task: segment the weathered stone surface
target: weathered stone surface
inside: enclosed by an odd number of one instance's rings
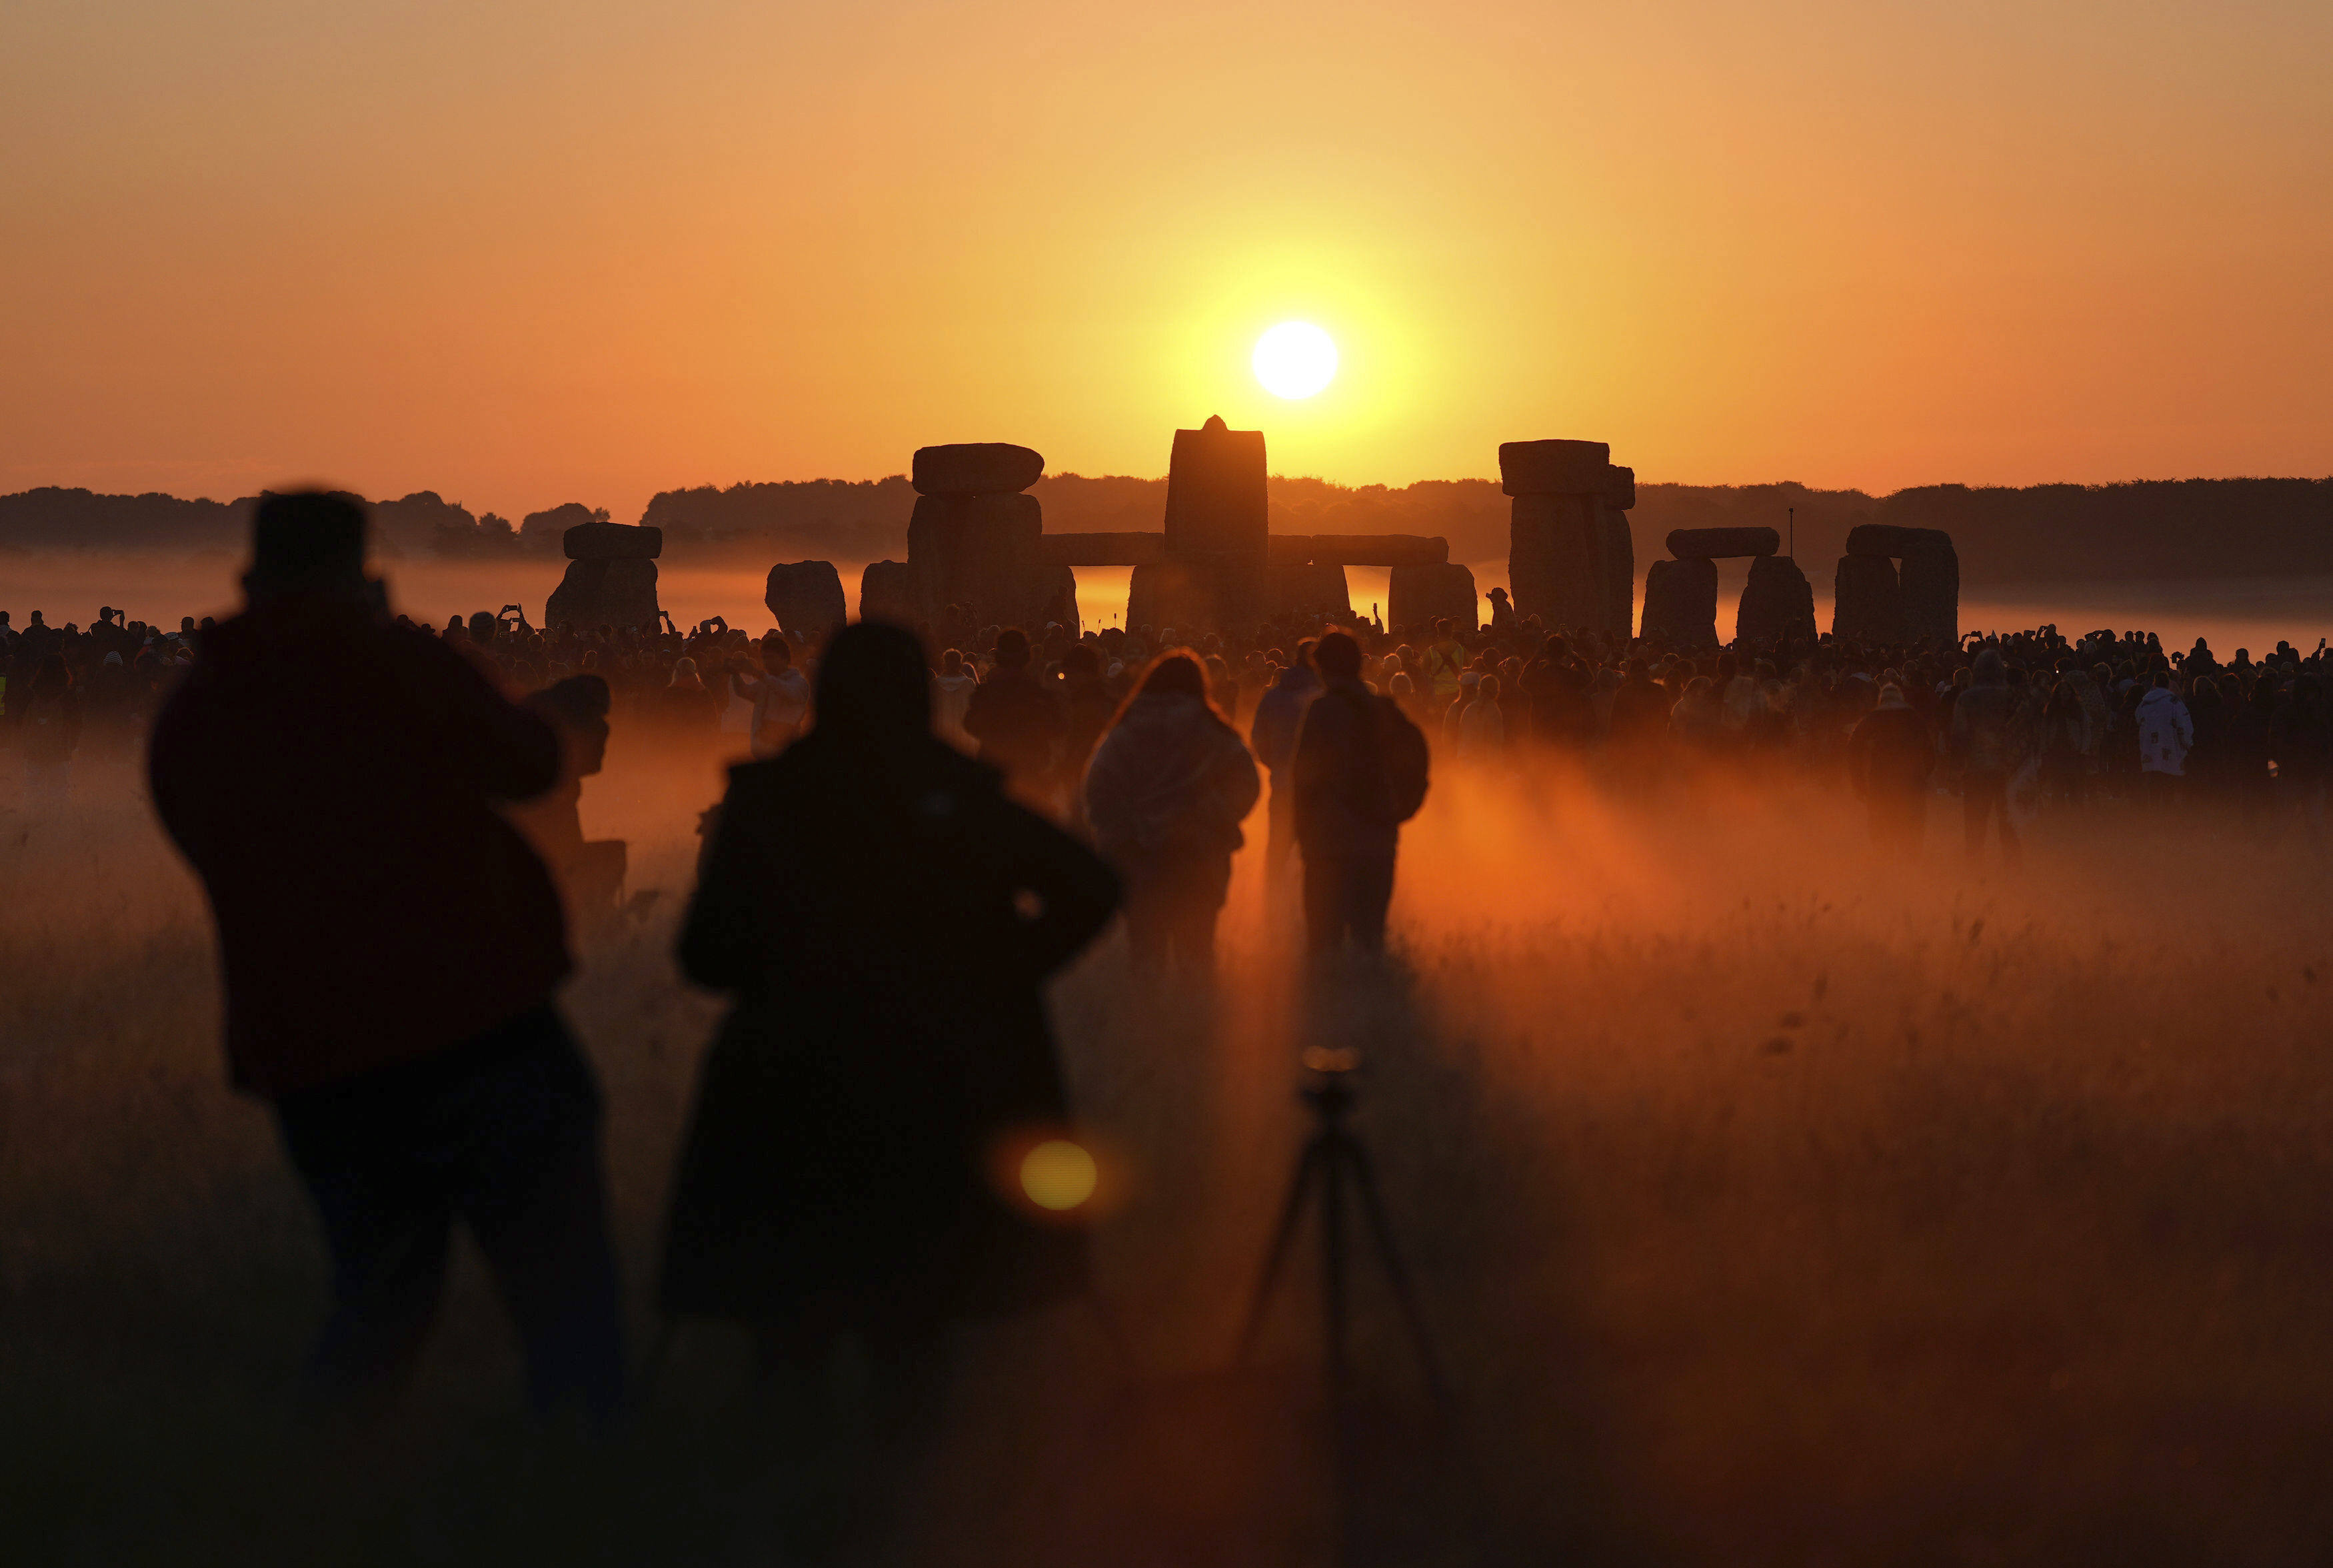
[[[1049,565],[1084,567],[1146,564],[1166,559],[1165,534],[1158,532],[1087,532],[1042,535],[1040,549],[1041,559]]]
[[[1862,524],[1849,530],[1846,546],[1847,554],[1899,558],[1918,548],[1952,550],[1951,536],[1944,531],[1881,524]]]
[[[1604,512],[1592,495],[1528,494],[1516,496],[1512,504],[1509,574],[1510,591],[1518,617],[1537,615],[1551,630],[1626,630],[1626,624],[1606,626],[1611,611]]]
[[[1678,559],[1774,556],[1780,551],[1781,540],[1776,530],[1765,527],[1731,527],[1723,528],[1672,530],[1666,543],[1671,555]]]
[[[1012,494],[1024,491],[1043,475],[1043,458],[1032,449],[1003,443],[970,443],[929,446],[916,451],[911,466],[911,486],[921,495]]]
[[[1210,620],[1201,624],[1216,628],[1253,625],[1263,620],[1268,557],[1268,513],[1265,442],[1262,431],[1230,431],[1219,417],[1211,417],[1201,429],[1176,431],[1170,463],[1164,523],[1166,551],[1173,558],[1212,578]]]
[[[1640,636],[1647,639],[1662,639],[1673,649],[1704,649],[1716,646],[1717,570],[1714,560],[1706,557],[1684,559],[1656,559],[1647,570]]]
[[[1956,645],[1960,636],[1958,623],[1959,569],[1956,551],[1940,531],[1915,531],[1922,533],[1936,533],[1944,541],[1914,540],[1903,557],[1900,574],[1905,640],[1911,642],[1927,642],[1941,649]]]
[[[1636,482],[1634,470],[1630,467],[1614,465],[1608,468],[1603,493],[1608,504],[1620,511],[1632,510],[1636,502]]]
[[[1799,644],[1812,644],[1818,639],[1810,585],[1792,558],[1763,555],[1753,559],[1737,614],[1736,642],[1762,646],[1785,638]]]
[[[1612,505],[1607,498],[1599,498],[1597,509],[1599,531],[1599,569],[1604,597],[1599,629],[1613,630],[1625,636],[1635,623],[1635,575],[1632,535],[1625,512]]]
[[[1885,555],[1848,555],[1840,557],[1836,569],[1833,634],[1837,639],[1892,645],[1904,641],[1904,598],[1895,562]]]
[[[1434,620],[1447,617],[1462,630],[1473,630],[1480,625],[1480,603],[1472,569],[1462,564],[1448,564],[1394,566],[1389,574],[1387,624],[1408,627],[1413,637]]]
[[[921,617],[936,625],[949,604],[966,606],[976,626],[1040,626],[1050,585],[1041,550],[1042,509],[1035,497],[1015,493],[918,497],[909,521],[909,561]]]
[[[1273,567],[1303,565],[1391,567],[1400,565],[1437,565],[1448,562],[1447,540],[1440,537],[1384,534],[1380,535],[1272,535],[1268,541],[1268,561]]]
[[[869,563],[863,572],[858,618],[863,621],[878,621],[913,627],[920,618],[916,599],[912,569],[907,563],[887,560]]]
[[[1350,593],[1343,564],[1274,564],[1268,569],[1269,607],[1272,615],[1331,615],[1341,617],[1351,611]]]
[[[1040,625],[1060,625],[1074,636],[1082,630],[1073,568],[1065,565],[1043,564],[1038,569],[1044,593],[1044,607],[1040,617]]]
[[[1503,492],[1512,497],[1545,494],[1573,495],[1598,493],[1607,489],[1610,451],[1607,443],[1567,439],[1503,443],[1498,450]],[[1633,504],[1633,474],[1629,499]]]
[[[590,521],[566,530],[562,537],[565,556],[571,560],[654,559],[661,554],[662,529],[655,527],[623,525],[604,521]]]
[[[656,562],[639,558],[610,559],[576,559],[567,567],[561,585],[549,596],[544,617],[547,626],[568,626],[584,629],[655,627],[658,623]]]
[[[1195,629],[1209,623],[1214,614],[1215,594],[1212,574],[1184,561],[1170,559],[1135,566],[1130,577],[1126,626],[1139,633],[1146,627],[1153,639],[1172,628],[1184,640],[1192,636]]]
[[[838,570],[831,563],[821,559],[773,565],[767,578],[764,602],[782,630],[818,645],[848,622],[847,603]]]

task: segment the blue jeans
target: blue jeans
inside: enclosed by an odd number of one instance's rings
[[[310,1366],[312,1391],[327,1400],[394,1389],[416,1362],[439,1308],[455,1219],[469,1224],[523,1343],[529,1401],[541,1411],[576,1398],[593,1417],[611,1416],[622,1397],[623,1368],[620,1315],[600,1153],[600,1103],[587,1064],[558,1014],[547,1003],[449,1051],[285,1097],[276,1107],[282,1140],[316,1205],[331,1256],[333,1306]]]

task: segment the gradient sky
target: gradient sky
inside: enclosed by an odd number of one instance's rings
[[[918,444],[1000,438],[1038,446],[1056,471],[1163,473],[1172,428],[1216,414],[1269,433],[1274,469],[1363,483],[1493,473],[1500,440],[1557,435],[1605,439],[1647,479],[1864,486],[2333,472],[2333,8],[2320,0],[2087,4],[1766,0],[1757,3],[1128,5],[1007,0],[990,5],[11,0],[0,12],[0,490],[49,483],[225,496],[308,476],[383,495],[425,488],[507,515],[574,498],[632,516],[654,490],[689,483],[899,473]],[[1343,374],[1310,404],[1272,399],[1246,368],[1255,335],[1285,318],[1315,320],[1339,339]]]

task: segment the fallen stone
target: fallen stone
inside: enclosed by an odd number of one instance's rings
[[[1034,450],[1011,444],[971,443],[929,446],[916,451],[911,466],[911,486],[921,495],[1010,494],[1023,492],[1043,475],[1043,458]]]
[[[1792,558],[1770,555],[1754,558],[1737,613],[1735,643],[1762,648],[1785,640],[1810,645],[1818,640],[1810,584]]]
[[[863,572],[859,613],[860,621],[875,621],[913,627],[920,618],[916,600],[912,569],[905,562],[885,560],[869,563]]]
[[[1435,619],[1447,617],[1460,630],[1472,631],[1479,626],[1480,603],[1472,569],[1463,564],[1448,563],[1438,565],[1407,565],[1390,569],[1387,625],[1408,627],[1413,639]]]
[[[1718,646],[1715,625],[1717,597],[1717,570],[1714,560],[1705,557],[1685,559],[1656,559],[1647,573],[1640,636],[1649,640],[1659,639],[1672,649],[1698,650]]]
[[[1774,556],[1780,551],[1781,540],[1776,530],[1765,527],[1728,527],[1721,528],[1674,530],[1668,535],[1666,542],[1671,555],[1678,559]]]
[[[662,530],[657,527],[624,525],[595,521],[567,529],[562,537],[564,554],[570,560],[654,559],[661,554]]]
[[[818,646],[848,622],[847,603],[837,569],[829,561],[810,560],[773,566],[767,578],[764,602],[782,630]]]
[[[1512,497],[1527,495],[1573,495],[1600,493],[1606,489],[1610,464],[1608,443],[1574,440],[1541,440],[1502,444],[1498,451],[1503,493]],[[1631,502],[1633,505],[1633,478],[1631,474]]]
[[[1904,642],[1904,597],[1894,561],[1882,554],[1848,555],[1839,558],[1835,578],[1834,621],[1832,634],[1835,639],[1894,645]]]
[[[606,627],[620,629],[655,628],[660,621],[657,592],[658,571],[654,560],[636,558],[610,559],[575,559],[566,569],[562,583],[550,596],[543,614],[546,626],[566,626],[587,631]]]
[[[1862,524],[1849,529],[1845,551],[1849,555],[1901,558],[1912,550],[1921,548],[1952,549],[1950,535],[1944,531],[1881,524]]]

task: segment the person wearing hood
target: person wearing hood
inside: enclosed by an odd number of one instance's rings
[[[1314,642],[1309,639],[1298,644],[1293,660],[1259,700],[1251,724],[1249,739],[1255,760],[1263,765],[1272,784],[1268,808],[1265,867],[1268,885],[1283,884],[1294,862],[1293,789],[1289,770],[1303,715],[1322,687],[1313,663]]]
[[[600,1101],[590,1067],[551,1000],[571,967],[559,898],[545,865],[500,808],[551,791],[562,773],[562,740],[544,715],[509,702],[470,653],[388,617],[380,583],[365,574],[366,513],[346,496],[310,492],[264,495],[256,509],[246,610],[201,636],[199,656],[156,720],[148,760],[152,798],[166,829],[205,883],[217,926],[225,980],[226,1049],[235,1086],[272,1102],[282,1139],[317,1209],[331,1255],[332,1312],[310,1365],[310,1396],[323,1406],[371,1405],[396,1391],[417,1362],[439,1305],[457,1217],[473,1231],[523,1343],[529,1399],[542,1411],[578,1400],[594,1418],[613,1416],[624,1381],[620,1323],[600,1153]]]
[[[2190,710],[2172,687],[2168,670],[2155,673],[2151,687],[2140,699],[2136,712],[2142,791],[2151,798],[2169,798],[2184,778],[2185,760],[2196,736]]]
[[[2009,686],[2000,651],[1987,646],[1976,655],[1969,684],[1953,703],[1949,737],[1952,755],[1961,770],[1966,854],[1973,861],[1982,856],[1988,822],[1996,822],[2003,863],[2013,865],[2020,859],[2021,844],[2008,811],[2007,785],[2023,760],[2019,694]]]
[[[1262,792],[1258,771],[1247,748],[1208,701],[1204,670],[1192,655],[1176,650],[1157,659],[1096,750],[1083,786],[1086,813],[1099,847],[1127,880],[1126,922],[1131,954],[1137,971],[1151,975],[1170,968],[1195,980],[1213,976],[1215,923],[1227,894],[1232,856],[1243,842],[1240,826]]]
[[[1924,834],[1928,785],[1935,763],[1929,721],[1909,704],[1899,686],[1890,684],[1881,687],[1876,707],[1859,721],[1849,740],[1851,773],[1856,788],[1867,804],[1873,843],[1883,848],[1916,854]]]
[[[666,1315],[739,1323],[756,1334],[769,1370],[823,1373],[842,1335],[857,1336],[888,1399],[928,1392],[942,1333],[951,1322],[1042,1307],[1083,1291],[1088,1260],[1080,1231],[1037,1209],[1021,1183],[1021,1159],[1042,1140],[1064,1138],[1070,1109],[1043,1000],[1044,981],[1091,942],[1119,903],[1118,881],[1107,862],[1006,793],[1002,776],[934,734],[929,673],[915,634],[877,621],[840,630],[820,662],[811,729],[780,755],[733,767],[677,951],[687,979],[735,998],[702,1066],[668,1213],[659,1296]]]

